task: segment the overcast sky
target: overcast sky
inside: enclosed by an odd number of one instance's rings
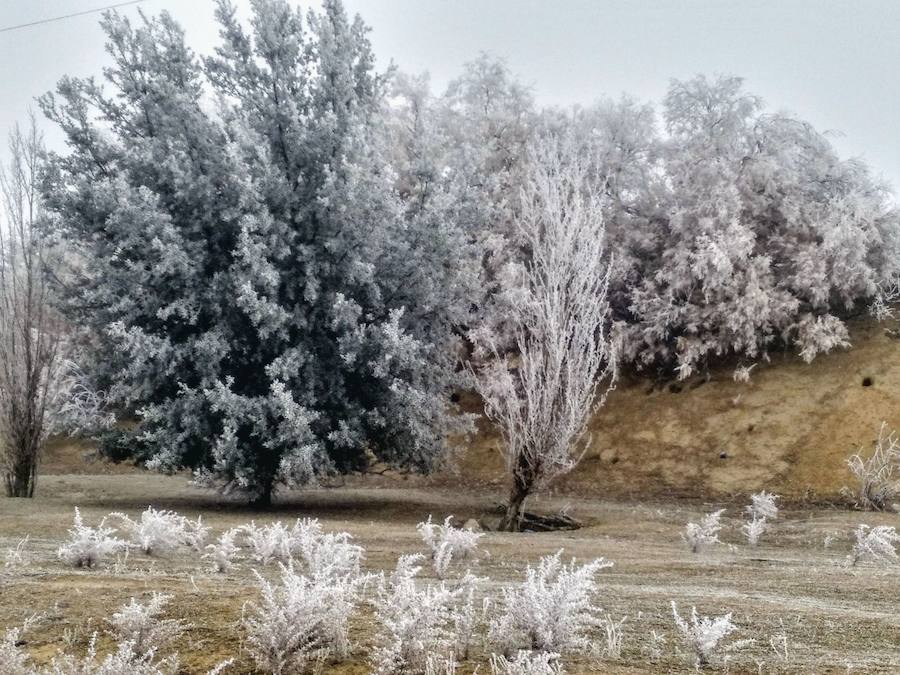
[[[818,129],[842,132],[835,142],[844,154],[863,157],[897,188],[900,182],[900,0],[535,0],[345,0],[348,10],[360,13],[373,30],[372,43],[382,66],[392,60],[405,71],[429,71],[436,86],[441,88],[460,71],[460,66],[483,50],[505,58],[512,71],[532,87],[539,102],[550,104],[588,103],[599,97],[627,92],[640,99],[660,100],[671,77],[685,78],[701,72],[737,74],[746,78],[748,90],[763,96],[770,108],[788,110],[812,122]],[[34,97],[52,88],[62,74],[98,75],[106,60],[96,14],[0,33],[0,131],[23,118]],[[211,0],[146,0],[139,6],[151,14],[166,9],[184,25],[192,48],[207,53],[217,40]],[[115,0],[0,0],[0,28],[103,6]],[[47,128],[48,143],[58,147],[59,135]],[[119,10],[134,16],[136,6]],[[250,0],[238,0],[243,9]]]

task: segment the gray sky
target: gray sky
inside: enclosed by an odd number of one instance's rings
[[[588,103],[599,97],[627,92],[639,99],[660,100],[671,77],[685,78],[701,72],[737,74],[746,78],[748,89],[764,97],[770,108],[788,110],[812,122],[818,129],[842,132],[835,142],[844,154],[863,157],[896,187],[900,187],[900,1],[896,0],[434,0],[345,0],[348,10],[361,13],[373,30],[372,41],[382,66],[392,59],[405,71],[430,71],[435,85],[441,88],[458,73],[462,64],[484,50],[505,58],[511,69],[533,88],[539,102],[551,104]],[[98,74],[106,60],[96,14],[0,34],[0,131],[23,119],[34,97],[52,88],[60,76]],[[217,38],[212,16],[212,0],[147,0],[140,6],[150,14],[166,9],[182,23],[195,50],[208,53]],[[0,28],[110,4],[114,0],[0,0]],[[59,135],[47,128],[48,143],[59,146]],[[130,6],[119,11],[132,15],[138,10]],[[243,9],[250,0],[238,0]]]

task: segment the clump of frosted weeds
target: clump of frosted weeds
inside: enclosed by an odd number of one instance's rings
[[[235,539],[240,532],[238,528],[232,528],[220,534],[215,542],[207,545],[205,548],[206,552],[202,557],[210,561],[214,571],[218,573],[228,573],[235,565],[234,560],[237,556],[239,552],[239,548],[236,543]]]
[[[106,518],[102,519],[99,525],[95,528],[84,525],[79,509],[76,506],[75,511],[73,526],[69,531],[69,538],[57,551],[58,557],[67,563],[76,567],[95,567],[103,558],[116,553],[127,546],[125,542],[112,536],[116,532],[115,528],[105,527]]]
[[[745,509],[751,520],[757,519],[773,520],[778,517],[779,509],[776,503],[779,496],[774,494],[768,493],[765,490],[751,495],[751,503]]]
[[[115,652],[101,660],[97,654],[95,633],[90,642],[86,656],[82,658],[66,655],[54,657],[49,667],[42,671],[36,671],[33,675],[176,675],[179,669],[178,657],[173,655],[160,659],[153,650],[144,654],[138,653],[130,642],[119,643]]]
[[[241,530],[245,536],[246,544],[250,549],[253,559],[264,565],[274,562],[288,563],[291,559],[294,546],[294,537],[292,531],[280,521],[259,527],[252,520],[250,524],[242,526]]]
[[[405,672],[424,672],[430,659],[451,659],[455,650],[467,651],[470,632],[473,626],[472,612],[473,587],[478,580],[469,574],[454,588],[450,588],[443,581],[436,585],[419,586],[416,582],[421,567],[416,564],[423,559],[421,555],[401,555],[393,574],[380,576],[374,600],[375,618],[380,627],[376,648],[372,652],[373,672],[377,675]]]
[[[458,664],[454,655],[451,654],[449,657],[441,655],[431,655],[427,658],[424,670],[424,675],[456,675],[458,668]]]
[[[888,432],[886,423],[882,422],[872,455],[867,459],[862,458],[861,451],[851,456],[845,461],[858,483],[856,490],[851,492],[860,508],[871,510],[884,510],[900,493],[900,445],[896,433],[892,430]]]
[[[4,569],[15,569],[27,566],[29,558],[25,550],[30,538],[30,534],[25,537],[20,539],[16,546],[8,548],[4,556]]]
[[[464,559],[477,549],[478,543],[483,534],[462,528],[456,528],[451,525],[452,516],[448,516],[442,524],[433,523],[431,514],[426,521],[418,524],[417,529],[423,541],[430,551],[432,561],[436,574],[441,579],[445,578],[452,560]]]
[[[202,517],[198,517],[197,521],[191,521],[173,511],[157,510],[149,505],[137,521],[122,513],[117,512],[109,515],[119,518],[130,535],[132,544],[148,555],[160,554],[186,546],[200,550],[209,530],[202,523]]]
[[[142,603],[133,598],[108,619],[111,633],[119,643],[130,643],[135,654],[141,656],[152,653],[158,653],[165,650],[184,633],[188,626],[182,620],[159,618],[165,607],[173,596],[154,592],[146,603]]]
[[[552,652],[532,652],[525,650],[520,650],[515,657],[511,660],[502,655],[492,654],[490,665],[492,675],[565,675],[565,671],[559,660],[560,655]]]
[[[720,520],[721,516],[724,512],[724,509],[720,509],[703,517],[699,523],[688,522],[682,537],[690,547],[692,552],[697,553],[705,546],[719,543],[718,534],[722,527]]]
[[[568,564],[561,563],[561,551],[542,558],[536,567],[528,566],[524,582],[516,587],[504,589],[499,615],[492,620],[489,629],[489,640],[508,656],[521,648],[555,652],[586,650],[589,646],[588,631],[600,625],[598,616],[601,610],[593,604],[593,597],[597,590],[597,572],[614,564],[600,558],[579,566],[574,559]]]
[[[618,621],[613,620],[611,616],[605,616],[602,625],[605,633],[606,643],[603,652],[603,656],[612,659],[618,659],[621,655],[624,639],[624,626],[628,617],[623,617]]]
[[[732,622],[730,613],[717,617],[701,617],[693,607],[689,623],[678,614],[676,603],[672,601],[671,605],[674,619],[678,634],[684,644],[693,652],[695,659],[695,664],[698,668],[708,666],[724,638],[738,628]],[[729,651],[748,643],[744,641],[727,647],[722,651]]]
[[[895,562],[900,559],[895,548],[896,542],[900,541],[900,535],[893,526],[877,526],[870,529],[868,525],[860,524],[855,531],[856,542],[848,559],[849,564],[854,566],[863,559],[869,559],[875,562]]]
[[[358,576],[361,571],[361,565],[365,552],[361,546],[352,543],[352,536],[346,532],[328,533],[321,533],[316,522],[316,528],[311,528],[302,535],[296,535],[294,539],[294,548],[310,574],[346,575]]]
[[[4,631],[0,637],[0,675],[35,675],[36,671],[32,666],[30,656],[21,646],[24,642],[24,637],[36,619],[32,618],[25,622],[23,626],[10,628]]]
[[[760,538],[769,528],[766,518],[753,518],[743,524],[741,529],[747,539],[748,543],[752,546],[756,546],[758,543]]]
[[[245,646],[259,668],[277,675],[299,672],[327,658],[345,658],[350,651],[349,630],[349,619],[359,599],[359,595],[364,579],[353,575],[323,574],[304,575],[296,572],[292,562],[280,565],[280,577],[278,582],[270,582],[255,572],[261,591],[260,601],[248,605],[243,621],[247,637]]]

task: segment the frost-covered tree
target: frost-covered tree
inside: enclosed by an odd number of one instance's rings
[[[505,327],[513,336],[513,354],[507,353],[504,333],[488,322],[469,334],[484,362],[477,372],[476,387],[484,401],[485,413],[501,432],[511,485],[507,508],[499,528],[517,531],[524,499],[534,490],[574,468],[583,453],[582,444],[589,415],[605,398],[597,391],[614,380],[616,373],[615,347],[607,325],[607,292],[609,273],[600,196],[591,192],[586,181],[586,168],[569,136],[548,133],[535,143],[517,220],[519,243],[527,254],[524,265],[511,263],[504,268]]]
[[[67,316],[93,329],[105,357],[96,374],[115,408],[138,419],[137,430],[107,435],[104,447],[111,456],[131,455],[164,472],[192,466],[199,476],[266,504],[277,484],[306,484],[322,472],[360,470],[376,460],[411,469],[430,470],[442,458],[448,437],[467,426],[467,417],[454,415],[448,396],[456,381],[457,329],[467,312],[468,267],[454,219],[437,218],[440,210],[410,210],[398,190],[387,147],[383,78],[375,72],[365,24],[348,18],[338,0],[306,18],[284,0],[254,1],[251,29],[244,29],[227,0],[216,5],[222,41],[213,57],[200,61],[186,45],[182,31],[166,13],[135,26],[113,13],[103,19],[113,63],[105,72],[106,90],[93,80],[64,79],[42,105],[68,136],[71,153],[52,158],[45,197],[63,232],[77,247],[80,264],[69,271],[64,296]]]
[[[33,497],[38,466],[43,447],[61,412],[63,374],[62,325],[51,303],[51,289],[46,276],[50,250],[42,221],[43,217],[38,182],[43,148],[41,135],[33,118],[27,129],[16,127],[9,136],[9,164],[0,168],[0,467],[7,497]]]
[[[625,289],[614,288],[614,313],[625,321],[626,357],[641,364],[670,364],[683,378],[704,367],[710,359],[736,354],[754,359],[765,358],[770,348],[793,344],[805,360],[849,342],[843,318],[875,298],[898,272],[898,216],[886,187],[872,177],[864,163],[840,159],[826,137],[796,118],[764,113],[760,99],[745,92],[740,78],[722,76],[713,80],[699,77],[688,81],[674,81],[662,105],[667,137],[658,139],[658,156],[637,156],[630,161],[651,166],[664,180],[663,209],[654,199],[635,204],[647,225],[642,234],[610,244],[627,248],[620,257],[628,262],[636,245],[644,260],[642,274],[620,277],[633,283]]]

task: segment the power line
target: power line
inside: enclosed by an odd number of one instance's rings
[[[39,20],[23,24],[0,28],[0,33],[12,31],[20,29],[67,19],[117,8],[130,5],[138,4],[146,0],[129,0],[104,7],[81,11],[69,14],[46,19]]]

